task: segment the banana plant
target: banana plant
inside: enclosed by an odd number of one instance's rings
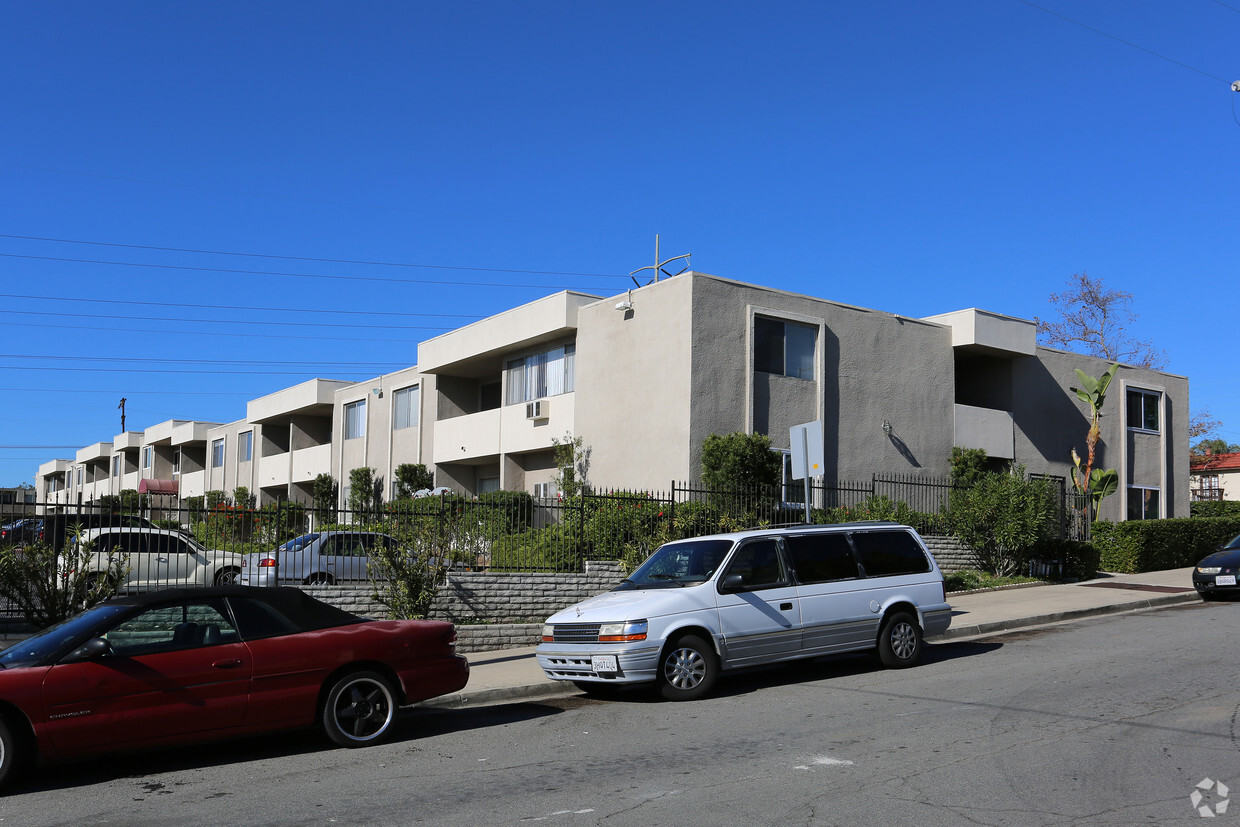
[[[1090,407],[1090,428],[1086,439],[1087,459],[1083,466],[1080,458],[1074,448],[1071,454],[1075,470],[1072,476],[1074,490],[1080,494],[1090,494],[1093,502],[1095,517],[1102,498],[1116,491],[1118,487],[1118,473],[1113,469],[1101,470],[1093,468],[1097,443],[1100,437],[1100,417],[1107,390],[1119,367],[1115,362],[1101,377],[1094,378],[1078,368],[1075,372],[1080,386],[1070,388],[1082,402]]]

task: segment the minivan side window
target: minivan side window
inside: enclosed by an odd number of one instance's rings
[[[743,544],[735,553],[724,574],[725,578],[731,575],[741,575],[743,588],[752,589],[784,585],[788,579],[778,551],[778,543],[773,539],[753,541]]]
[[[929,561],[917,542],[907,531],[872,531],[852,533],[851,537],[867,577],[876,577],[929,572],[931,567]]]
[[[850,549],[846,534],[840,533],[821,533],[784,537],[785,543],[790,553],[799,583],[810,584],[858,578],[857,564]]]

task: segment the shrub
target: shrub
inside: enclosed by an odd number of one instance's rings
[[[707,488],[720,489],[735,487],[778,486],[783,464],[780,455],[772,451],[769,437],[758,433],[746,434],[738,432],[724,436],[712,434],[704,441],[702,451],[702,479]]]
[[[479,544],[478,529],[474,520],[450,519],[437,526],[426,523],[409,523],[396,535],[399,545],[393,548],[377,543],[369,554],[369,571],[374,599],[387,607],[392,617],[400,619],[425,618],[440,588],[446,580],[446,573],[453,564],[476,555]]]
[[[40,543],[26,546],[20,552],[11,549],[0,551],[0,596],[28,622],[39,628],[51,626],[113,595],[127,572],[123,561],[109,557],[107,571],[102,575],[87,572],[93,553],[93,543],[79,542],[67,544],[62,554],[55,551],[50,544]]]
[[[1240,501],[1195,501],[1190,503],[1190,516],[1194,518],[1225,517],[1240,517]]]
[[[1013,466],[1007,473],[986,473],[970,488],[954,492],[951,507],[951,522],[955,535],[975,552],[983,569],[1000,576],[1009,575],[1020,570],[1034,548],[1039,544],[1057,536],[1058,503],[1053,489],[1045,480],[1025,478],[1023,466]]]
[[[921,533],[936,533],[931,530],[942,520],[936,515],[915,511],[904,501],[894,501],[884,495],[866,497],[862,502],[852,506],[843,506],[822,510],[815,510],[812,514],[812,521],[817,524],[833,524],[846,522],[884,520],[895,522],[914,527]]]
[[[1100,521],[1093,524],[1092,538],[1100,553],[1100,566],[1104,571],[1129,573],[1153,571],[1191,566],[1210,553],[1220,544],[1240,534],[1240,517],[1194,517],[1154,520],[1138,520],[1115,523]]]
[[[1100,568],[1100,556],[1098,548],[1091,543],[1064,539],[1054,538],[1039,543],[1033,552],[1033,556],[1044,561],[1060,561],[1063,580],[1086,580],[1095,577]]]

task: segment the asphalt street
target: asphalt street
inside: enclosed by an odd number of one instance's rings
[[[1214,781],[1240,788],[1240,750],[1235,729],[1240,696],[1233,656],[1240,602],[1196,603],[929,645],[923,665],[903,671],[881,670],[872,657],[856,656],[791,665],[730,677],[704,702],[674,704],[639,691],[610,702],[574,697],[458,709],[419,709],[405,714],[394,742],[365,750],[332,749],[319,733],[307,732],[46,769],[0,801],[3,824],[544,824],[548,825],[775,824],[983,825],[1200,823],[1196,805],[1216,808],[1226,800]]]

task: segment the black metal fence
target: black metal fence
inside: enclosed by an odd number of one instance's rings
[[[364,510],[318,509],[296,503],[277,503],[257,508],[225,502],[178,501],[175,497],[148,496],[129,511],[105,511],[87,506],[31,504],[23,516],[12,515],[9,528],[0,528],[0,547],[21,547],[41,540],[59,550],[78,530],[110,536],[103,551],[128,555],[130,572],[141,571],[151,582],[208,584],[221,579],[266,583],[279,567],[279,582],[366,582],[371,575],[365,561],[377,541],[450,560],[455,568],[500,571],[580,571],[586,559],[638,561],[665,540],[760,526],[804,523],[807,492],[811,523],[885,519],[910,524],[926,535],[951,533],[950,506],[955,489],[948,479],[909,475],[875,475],[866,482],[832,481],[762,489],[712,490],[696,484],[674,482],[667,491],[592,490],[570,498],[539,499],[521,492],[497,492],[476,497],[445,495],[395,501]],[[1058,519],[1062,538],[1089,539],[1089,509],[1057,479]],[[338,557],[330,565],[306,564],[307,556]],[[260,555],[277,556],[278,563],[262,564]],[[147,562],[146,556],[163,557],[162,566]],[[126,531],[101,531],[120,526]]]

